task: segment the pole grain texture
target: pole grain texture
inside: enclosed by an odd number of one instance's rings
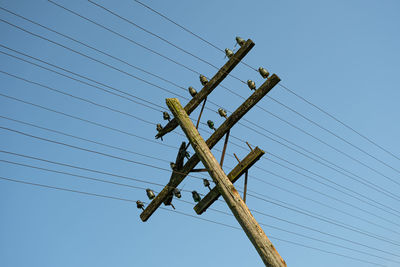
[[[204,140],[200,135],[184,109],[181,105],[178,99],[172,98],[166,100],[167,105],[183,130],[196,153],[206,168],[216,184],[218,189],[241,226],[252,243],[266,266],[271,267],[284,267],[286,264],[251,213],[230,180],[224,172],[216,159],[211,152],[208,146]]]

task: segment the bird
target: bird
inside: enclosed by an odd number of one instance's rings
[[[163,114],[163,119],[166,120],[170,121],[170,116],[168,112],[164,111]]]
[[[192,195],[193,199],[195,202],[199,202],[201,199],[200,195],[196,192],[198,191],[192,191]]]
[[[207,179],[203,179],[203,183],[206,188],[207,186],[210,191],[211,191],[211,189],[209,181]]]

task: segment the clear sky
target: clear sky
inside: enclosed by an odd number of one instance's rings
[[[144,189],[149,187],[158,193],[168,181],[171,173],[169,162],[174,161],[179,145],[185,140],[180,129],[166,135],[163,141],[154,139],[157,123],[164,125],[165,98],[176,97],[185,105],[190,98],[187,87],[192,86],[200,90],[199,73],[212,77],[227,60],[222,52],[134,1],[92,0],[118,15],[165,39],[188,52],[184,52],[86,0],[54,0],[58,4],[94,21],[96,25],[48,1],[0,0],[0,218],[0,266],[97,266],[264,266],[258,254],[230,212],[224,201],[216,202],[209,211],[198,217],[193,210],[194,203],[190,192],[195,190],[203,195],[208,192],[201,179],[211,179],[207,173],[196,173],[181,184],[182,198],[173,200],[177,212],[163,205],[145,224],[140,220],[135,201],[149,202]],[[249,152],[245,140],[267,152],[249,172],[247,204],[288,266],[400,266],[400,140],[399,116],[400,6],[398,1],[151,1],[143,2],[221,49],[235,49],[235,36],[254,40],[255,46],[243,61],[253,68],[264,67],[281,78],[280,84],[324,110],[357,131],[343,125],[280,86],[276,87],[232,129],[223,169],[227,174],[237,163],[232,153],[243,159]],[[252,93],[244,82],[251,78],[259,87],[264,81],[256,71],[240,63],[208,99],[202,122],[213,120],[217,128],[224,120],[215,111],[221,106],[231,113]],[[212,131],[201,123],[200,132],[206,140]],[[221,155],[222,141],[212,150],[218,160]],[[243,183],[242,177],[235,185],[242,193]],[[197,119],[199,108],[190,116]]]

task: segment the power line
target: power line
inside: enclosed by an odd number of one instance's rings
[[[291,168],[287,166],[277,162],[271,159],[265,159],[267,160],[282,167],[290,170],[305,177],[331,188],[346,195],[356,199],[364,203],[375,207],[380,210],[383,210],[393,215],[398,217],[400,215],[392,213],[387,210],[391,210],[397,213],[400,213],[399,211],[381,203],[354,190],[350,189],[335,182],[317,173],[311,171],[293,163],[284,159],[283,158],[269,152],[270,155],[289,164],[318,177],[334,185],[347,190],[348,191],[354,194],[352,195],[348,193],[342,191],[336,188],[326,184],[308,175],[306,175]],[[353,195],[361,196],[362,197],[371,202],[366,202],[366,201],[359,198]],[[375,203],[381,205],[376,207]]]
[[[144,166],[169,172],[171,172],[171,169],[168,169],[160,167],[146,163],[133,160],[124,158],[106,153],[101,152],[81,147],[49,139],[29,134],[28,133],[5,127],[0,126],[0,129],[12,132],[28,137],[51,143],[60,145],[79,150],[108,157],[111,158],[139,165],[143,165]],[[203,178],[188,174],[180,172],[176,170],[174,170],[175,173],[187,175],[187,176],[203,180]]]
[[[89,103],[98,106],[129,116],[142,121],[146,121],[138,117],[128,113],[122,112],[106,106],[98,104],[92,101],[78,97],[72,95],[53,88],[22,78],[11,74],[0,70],[3,73],[13,77],[16,78],[32,83],[57,92]],[[367,181],[363,178],[350,172],[353,175],[358,177],[365,182],[362,182],[363,184],[372,188],[370,185],[372,185],[380,189],[379,192],[383,193],[382,191],[388,192],[391,194],[384,193],[385,195],[393,197],[395,195],[386,190],[374,184]],[[336,171],[338,171],[337,170],[333,168],[302,153],[294,149],[287,146],[280,142],[275,140],[272,138],[265,136],[267,135],[261,134],[263,135],[269,139],[270,139],[281,144],[313,160],[318,162],[323,165]],[[5,54],[35,65],[37,64],[22,59],[11,55],[6,53]],[[338,172],[352,179],[356,179],[354,178],[349,176],[339,171]],[[254,131],[258,132],[257,131],[248,127],[246,127]],[[356,181],[360,182],[357,178]],[[5,53],[3,52],[0,51],[0,53]],[[364,164],[360,162],[361,164],[366,165]],[[42,66],[36,65],[40,67]],[[338,167],[342,169],[344,168]],[[398,200],[397,197],[396,200]],[[367,183],[368,185],[365,184]]]
[[[169,45],[174,47],[179,50],[193,57],[202,62],[207,64],[215,69],[219,70],[220,68],[211,63],[188,51],[179,46],[172,42],[156,34],[133,22],[133,21],[126,18],[95,2],[90,0],[87,1],[98,7],[102,9],[116,17],[145,32],[161,40]],[[229,73],[227,73],[228,75],[245,84],[246,84],[246,82],[235,76]]]
[[[100,90],[110,94],[127,100],[132,102],[152,109],[158,111],[166,110],[166,108],[144,99],[116,88],[97,81],[90,78],[71,71],[56,65],[50,63],[40,59],[21,52],[6,46],[0,44],[0,47],[2,47],[19,54],[32,59],[61,70],[72,74],[85,79],[92,82],[111,89],[133,98],[137,99],[157,107],[161,109],[156,109],[140,102],[131,99],[127,97],[113,92],[103,88],[86,82],[73,77],[69,76],[46,67],[40,65],[22,58],[16,56],[2,51],[0,53],[35,66],[67,78],[83,84]]]
[[[382,250],[378,248],[369,246],[362,243],[356,242],[356,241],[341,237],[336,235],[321,231],[317,229],[313,228],[303,225],[286,220],[272,215],[257,211],[258,210],[250,209],[251,211],[252,212],[281,221],[290,224],[315,232],[328,236],[332,237],[351,243],[368,248],[370,249],[379,251],[386,254],[398,257],[396,254]],[[211,209],[213,208],[208,208]]]
[[[179,27],[185,31],[189,33],[206,43],[218,50],[224,53],[225,53],[224,50],[216,46],[210,42],[200,36],[189,30],[181,25],[170,19],[168,17],[146,5],[143,3],[139,1],[133,0],[148,9],[162,17],[167,20]],[[254,68],[242,61],[241,63],[254,70],[256,71],[258,70]]]
[[[264,223],[260,223],[260,225],[262,225],[268,227],[268,228],[277,230],[283,232],[309,239],[320,242],[320,243],[329,244],[329,245],[338,247],[353,251],[370,256],[377,257],[385,260],[392,261],[393,261],[393,260],[376,255],[359,250],[348,247],[335,243],[317,238],[311,237],[307,235],[292,231],[268,224]],[[226,212],[215,209],[211,209],[216,212],[217,212],[233,217],[234,215]],[[400,262],[396,261],[393,262],[399,263],[400,263]]]
[[[347,177],[364,185],[365,186],[370,188],[395,200],[400,201],[400,199],[398,196],[391,192],[374,183],[370,182],[366,179],[358,175],[351,172],[340,167],[335,164],[332,164],[339,168],[344,170],[356,177],[353,177],[339,170],[338,170],[319,160],[315,159],[300,151],[290,147],[276,140],[261,133],[253,128],[246,126],[245,127],[247,128],[254,132],[255,132],[263,136],[288,148],[293,151],[297,152],[305,157],[310,159],[324,166],[341,174],[346,177]]]
[[[129,113],[118,110],[105,105],[100,104],[91,100],[80,97],[74,95],[54,88],[22,77],[0,70],[0,73],[2,73],[17,79],[42,87],[54,92],[73,98],[90,104],[99,107],[130,117],[135,119],[149,124],[153,125],[155,124],[151,122],[142,118]]]
[[[149,48],[146,46],[135,41],[134,40],[123,35],[92,20],[77,13],[57,3],[50,0],[47,1],[73,14],[102,28],[134,44],[161,57],[176,64],[181,66],[190,71],[199,75],[200,75],[200,73],[193,69],[187,66],[182,64],[177,61],[162,54],[154,50]]]
[[[324,222],[330,224],[367,236],[393,245],[400,246],[400,244],[395,241],[375,234],[350,225],[315,213],[313,212],[307,211],[294,205],[286,203],[286,202],[275,199],[268,197],[268,199],[252,194],[249,189],[247,195],[265,202],[290,210],[295,212]],[[263,195],[258,193],[257,193],[253,191],[256,194]]]
[[[303,115],[302,114],[286,105],[270,96],[269,97],[270,99],[282,106],[283,106],[304,119],[320,128],[346,143],[367,155],[373,158],[386,166],[399,173],[400,173],[400,171],[396,169],[384,162],[357,146],[356,146],[343,138],[317,123]],[[394,183],[400,185],[400,183],[393,179],[382,173],[362,162],[352,157],[348,156],[349,157],[365,167],[386,178]]]
[[[95,141],[85,138],[80,137],[75,135],[68,134],[64,132],[40,126],[30,123],[15,119],[6,116],[0,115],[0,118],[26,125],[40,129],[55,133],[69,137],[80,140],[88,142],[106,147],[129,153],[161,161],[169,163],[170,161],[164,159],[151,156],[141,153],[126,149],[107,144],[101,142]]]
[[[15,156],[22,157],[52,164],[66,167],[85,171],[109,176],[122,179],[143,183],[145,183],[158,186],[165,186],[151,181],[147,181],[143,179],[139,179],[134,177],[119,175],[112,173],[97,170],[83,167],[64,163],[37,157],[27,155],[3,150],[0,150],[0,153],[2,153]]]
[[[318,106],[314,104],[310,101],[299,95],[292,90],[291,90],[287,87],[281,84],[279,84],[280,86],[290,93],[294,95],[306,103],[312,106],[318,110],[334,120],[364,139],[365,140],[379,148],[383,151],[395,158],[399,160],[400,160],[400,158],[391,152],[375,142],[350,126],[329,113]]]
[[[398,183],[387,176],[376,170],[372,168],[358,160],[330,145],[318,138],[310,134],[294,125],[274,114],[260,107],[258,107],[266,112],[282,121],[287,123],[291,126],[297,129],[319,141],[333,149],[347,156],[366,167],[373,170],[379,174],[380,174],[392,181]],[[395,195],[384,189],[374,184],[367,181],[359,176],[358,177],[365,182],[369,184],[369,185],[364,184],[366,183],[360,182],[367,186],[372,185],[380,189],[378,191],[386,195],[391,197],[395,196]],[[62,45],[61,46],[76,53],[80,55],[85,56],[99,63],[105,64],[107,66],[117,70],[122,71],[121,70],[114,67],[110,65],[100,61],[81,53]],[[58,45],[60,44],[38,35],[34,34],[19,27],[13,24],[7,23],[20,29],[24,31],[34,35],[40,38],[42,38]],[[167,89],[161,87],[152,83],[149,84],[152,85],[163,90],[180,96],[180,95],[172,92]],[[136,76],[132,77],[142,81],[147,82],[146,81]],[[381,192],[383,191],[387,192],[391,195]],[[354,178],[345,175],[353,180]],[[237,95],[242,98],[243,97],[235,93]],[[127,72],[121,71],[126,74]],[[328,167],[333,169],[332,167],[328,166]],[[227,89],[232,92],[234,91]],[[291,109],[285,105],[284,106]],[[177,87],[184,88],[179,86]],[[337,171],[336,169],[333,170]],[[400,199],[395,199],[398,200]]]
[[[1,129],[9,131],[40,140],[69,147],[72,148],[88,152],[97,154],[115,159],[116,159],[153,168],[162,170],[170,172],[170,170],[149,164],[128,159],[97,151],[92,150],[64,143],[33,135],[5,127],[0,126],[0,130]],[[346,229],[351,230],[364,235],[389,243],[400,246],[396,243],[390,240],[383,237],[360,230],[357,230],[357,228],[347,225],[343,223],[339,223],[332,219],[319,215],[311,215],[315,213],[309,211],[305,212],[300,212],[301,208],[290,208],[286,205],[291,205],[286,203],[284,205],[280,204],[275,204],[277,205],[298,212],[302,214],[308,214],[309,217],[317,218],[322,221],[328,222]],[[273,201],[258,197],[254,195],[248,194],[248,195],[267,202],[271,203],[275,203],[279,202],[284,203],[284,202],[277,200]],[[185,175],[203,180],[202,178],[187,174]],[[181,173],[176,171],[174,172]]]
[[[118,197],[88,192],[82,191],[61,187],[52,186],[43,184],[35,183],[19,180],[4,177],[0,177],[0,179],[5,181],[23,184],[51,189],[76,193],[91,196],[109,199],[118,200],[126,202],[135,203],[136,201],[129,199]],[[270,238],[307,248],[343,257],[377,266],[386,266],[381,264],[360,259],[342,254],[313,247],[295,242],[273,237],[274,236],[270,236]],[[176,213],[193,218],[195,218],[200,220],[209,222],[231,228],[241,230],[241,228],[222,223],[208,219],[200,217],[185,213],[180,211],[172,210],[162,207],[159,209],[165,210]]]
[[[296,93],[283,84],[279,83],[279,86],[300,99],[304,102],[312,106],[329,117],[342,125],[367,141],[398,160],[400,160],[400,157],[396,156],[391,152],[375,142],[350,126],[337,118],[331,114],[310,101],[306,99],[300,95]],[[169,18],[165,15],[160,12],[141,2],[137,0],[134,1],[156,14],[177,26],[187,32],[216,49],[224,53],[224,50],[216,46],[207,40],[178,23]],[[256,72],[258,70],[243,62],[240,62]]]
[[[16,165],[42,170],[55,173],[63,174],[80,178],[107,183],[139,189],[145,190],[145,188],[118,183],[110,182],[109,181],[81,175],[76,175],[71,173],[53,170],[51,169],[34,166],[31,165],[18,163],[6,160],[0,160],[0,162],[3,162]],[[101,172],[94,170],[83,168],[78,167],[71,165],[57,162],[46,160],[39,158],[28,156],[11,152],[4,151],[0,151],[1,153],[5,153],[29,158],[46,162],[59,165],[64,166],[75,168],[108,175],[120,178],[122,178],[144,183],[151,184],[159,186],[163,186],[163,185],[134,178],[107,173]],[[400,256],[395,254],[370,247],[363,244],[346,239],[332,234],[328,234],[324,232],[308,227],[287,221],[278,217],[272,216],[273,218],[293,224],[304,228],[310,230],[343,240],[359,245],[382,252],[388,254],[400,257]],[[256,212],[265,216],[271,216],[261,212],[254,210],[252,212]],[[210,208],[211,210],[226,214],[225,212],[220,211],[216,209]],[[180,201],[191,204],[193,203],[178,199],[176,200]],[[289,231],[279,228],[279,230],[288,232]],[[269,225],[264,224],[262,225],[274,227]],[[293,233],[299,235],[298,233]],[[380,257],[379,255],[375,257]],[[189,192],[191,191],[185,190]],[[233,216],[229,214],[228,215]],[[363,252],[357,251],[363,253]]]
[[[45,110],[58,114],[71,118],[100,127],[114,131],[120,133],[133,137],[134,137],[153,143],[158,144],[175,149],[175,147],[164,143],[158,142],[152,139],[145,138],[132,133],[128,132],[115,128],[102,124],[79,117],[62,112],[55,110],[30,102],[10,96],[0,93],[0,96],[11,99],[15,101],[19,102],[39,108]]]
[[[137,76],[120,69],[109,64],[99,60],[80,52],[69,47],[49,39],[40,35],[27,30],[14,24],[2,19],[0,19],[0,21],[18,29],[29,34],[56,45],[89,59],[96,62],[101,64],[114,70],[124,74],[135,79],[143,82],[149,85],[151,85],[160,89],[166,91],[170,93],[174,93],[167,89],[160,86],[154,84],[148,81]],[[185,97],[180,95],[181,98],[188,100],[189,99]]]
[[[1,118],[40,129],[70,137],[103,146],[126,152],[161,161],[166,162],[170,161],[164,159],[147,155],[118,147],[95,141],[85,138],[80,137],[63,132],[43,127],[30,123],[25,122],[8,117],[0,115],[0,119]],[[317,193],[334,200],[345,204],[362,211],[368,214],[396,225],[400,225],[391,221],[380,216],[378,216],[373,213],[339,199],[333,197],[329,195],[296,182],[272,172],[262,168],[258,168],[263,171],[302,187]],[[263,179],[258,178],[253,176],[249,176],[254,179],[267,184],[278,188],[305,199],[312,201],[329,208],[338,211],[347,215],[369,223],[373,225],[395,233],[398,233],[393,230],[354,215],[336,208],[317,201],[280,187],[267,182]]]
[[[106,144],[83,138],[73,135],[67,134],[63,132],[43,127],[30,123],[25,122],[0,115],[0,119],[1,118],[16,122],[33,127],[52,132],[66,136],[92,143],[115,149],[126,152],[161,161],[166,162],[170,161],[163,159],[124,149]],[[376,226],[392,232],[397,233],[396,231],[390,229],[380,225],[346,212],[312,199],[303,196],[275,185],[269,183],[263,180],[256,177],[250,176],[251,177],[262,182],[293,194],[305,199],[309,200],[334,210],[338,211],[347,215],[364,221]],[[350,206],[363,211],[370,215],[374,216],[391,223],[397,225],[399,225],[389,220],[385,219],[365,210],[346,202],[330,196],[308,187],[292,181],[286,178],[274,173],[261,168],[260,169],[268,173],[272,174],[285,180],[293,183],[297,185],[308,189],[312,191],[320,194],[340,202],[350,205]]]
[[[260,167],[256,167],[256,168],[281,179],[311,191],[338,202],[349,206],[359,211],[361,211],[375,217],[395,225],[400,226],[400,224],[394,222],[376,214],[372,212],[368,211],[341,199],[339,199],[328,194],[324,193],[320,191],[304,185],[298,182],[296,182],[290,179],[273,172]],[[340,209],[327,205],[321,202],[320,205],[327,206],[339,212],[343,213],[347,215],[367,222],[378,227],[385,229],[389,231],[394,231],[388,228],[381,225],[352,214],[345,212]],[[266,180],[251,176],[254,179],[272,186],[280,188],[282,190],[286,190],[277,186],[265,181]],[[292,194],[298,195],[303,198],[308,199],[308,198],[291,191],[287,190]],[[315,200],[310,199],[311,202]],[[397,233],[396,231],[393,232]]]
[[[289,161],[282,158],[271,152],[269,152],[269,154],[277,158],[301,169],[319,177],[337,186],[344,188],[349,191],[356,194],[357,195],[363,196],[364,198],[368,199],[374,203],[377,203],[384,207],[385,207],[392,210],[393,209],[378,202],[362,195],[353,190],[349,189],[348,188],[338,184],[322,176],[304,168]],[[245,142],[243,139],[233,136],[232,137],[232,138]],[[397,212],[399,211],[393,210],[396,211]],[[269,160],[271,159],[266,159]],[[303,173],[302,175],[304,176]]]
[[[1,160],[0,158],[0,162],[11,164],[24,167],[31,168],[44,171],[71,176],[71,177],[80,178],[92,181],[121,186],[136,189],[145,190],[147,189],[143,187],[133,186],[133,185],[114,182],[102,179],[95,178],[82,175],[75,174],[67,172],[61,171],[30,165],[6,160]],[[360,253],[390,261],[397,262],[395,263],[400,263],[396,261],[376,255],[355,249],[351,248],[327,241],[307,236],[306,235],[291,231],[278,227],[270,225],[264,223],[260,223],[260,224],[268,227],[274,229],[295,235],[327,244],[338,247],[343,248]],[[178,199],[176,200],[182,201],[186,203],[193,204],[192,203]],[[214,209],[212,210],[221,212],[221,211]],[[160,187],[164,185],[159,184]],[[222,212],[226,215],[228,213]],[[233,216],[232,213],[228,215]]]
[[[142,72],[152,76],[157,77],[157,78],[173,85],[184,89],[186,89],[176,84],[153,73],[142,68],[132,64],[120,58],[114,56],[109,53],[103,51],[88,44],[78,40],[77,39],[62,33],[51,28],[34,21],[14,12],[11,11],[0,6],[0,10],[1,9],[7,12],[25,20],[33,24],[45,29],[54,33],[77,43],[93,50],[99,53],[107,56],[117,61],[127,65]]]
[[[48,131],[88,142],[126,152],[161,161],[166,162],[170,161],[160,158],[151,156],[125,149],[103,143],[91,140],[73,135],[63,132],[36,125],[0,115],[0,118],[6,119],[15,122]],[[389,220],[376,215],[361,208],[321,192],[293,181],[277,174],[262,168],[258,168],[266,172],[276,176],[286,181],[290,182],[307,189],[339,202],[346,204],[352,207],[362,211],[368,214],[386,221],[395,225],[399,225]],[[369,223],[373,225],[395,233],[397,233],[396,231],[372,222],[336,208],[306,197],[267,182],[263,179],[258,178],[253,176],[249,176],[252,178],[285,191],[298,196],[305,199],[312,201],[329,208],[338,211],[347,215]]]

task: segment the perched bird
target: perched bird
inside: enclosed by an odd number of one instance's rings
[[[155,198],[155,196],[154,191],[148,188],[146,189],[146,193],[149,199],[151,200]]]
[[[221,108],[220,109],[219,107],[218,112],[221,117],[227,118],[227,115],[226,110],[225,110]]]
[[[210,120],[209,121],[208,119],[207,124],[209,128],[214,130],[215,131],[216,130],[214,126],[214,122]]]
[[[233,51],[227,48],[226,47],[225,52],[226,57],[230,58],[234,55]]]
[[[166,120],[170,121],[170,116],[168,112],[164,111],[163,114],[163,119]]]
[[[203,183],[206,188],[207,186],[210,191],[211,191],[211,189],[209,181],[207,179],[203,179]]]
[[[196,192],[198,191],[192,191],[192,195],[193,199],[195,202],[199,202],[201,199],[200,195]]]
[[[248,80],[247,82],[248,86],[251,90],[255,90],[256,88],[255,82],[251,80]]]
[[[203,86],[205,86],[208,82],[208,80],[204,75],[200,74],[200,81]]]
[[[139,209],[145,210],[144,209],[144,203],[139,200],[136,201],[137,207]]]
[[[161,124],[157,124],[156,126],[156,130],[160,133],[161,132],[163,128]],[[160,136],[161,140],[163,140],[162,136]],[[159,135],[156,135],[156,138],[159,138],[157,136]]]
[[[238,37],[235,38],[238,45],[242,46],[247,42],[245,40],[240,37],[236,36]]]
[[[188,89],[190,94],[193,98],[197,93],[197,91],[191,86],[190,85]]]
[[[265,68],[261,67],[260,66],[258,70],[259,72],[263,78],[268,78],[269,74],[269,73]]]

